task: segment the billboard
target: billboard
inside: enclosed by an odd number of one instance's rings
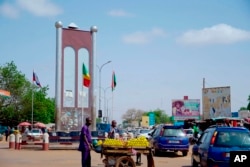
[[[186,100],[172,100],[172,115],[174,118],[174,120],[178,120],[193,119],[200,119],[200,99],[188,99]]]
[[[230,117],[232,116],[231,112],[231,108],[230,87],[228,86],[226,87],[220,87],[208,88],[204,88],[202,89],[203,107],[203,118],[206,119],[210,119],[220,117]]]

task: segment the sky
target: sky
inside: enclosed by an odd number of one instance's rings
[[[82,30],[89,31],[91,26],[97,26],[98,30],[96,37],[96,65],[100,66],[108,61],[112,61],[101,68],[102,88],[105,89],[106,100],[102,99],[102,105],[105,101],[109,109],[113,103],[113,118],[120,121],[122,115],[129,109],[148,111],[159,109],[165,110],[166,114],[171,115],[171,105],[172,99],[182,99],[187,96],[191,99],[202,99],[203,78],[205,78],[205,87],[218,87],[231,86],[231,111],[237,111],[242,107],[246,107],[248,103],[247,99],[250,94],[250,81],[249,77],[250,67],[250,2],[246,0],[211,0],[207,1],[193,0],[180,0],[176,1],[168,0],[160,0],[154,1],[146,0],[142,2],[130,0],[120,1],[111,0],[107,1],[99,1],[95,0],[89,1],[76,0],[66,1],[38,0],[0,0],[0,65],[2,66],[12,61],[16,64],[18,69],[29,79],[31,79],[34,68],[43,86],[49,85],[48,96],[55,97],[56,33],[55,23],[60,20],[63,24],[66,28],[70,23],[74,23]],[[111,84],[112,71],[115,71],[117,85],[113,93],[108,89]]]

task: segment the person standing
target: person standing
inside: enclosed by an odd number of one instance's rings
[[[86,122],[84,126],[82,127],[80,137],[80,141],[78,149],[78,151],[81,151],[81,161],[82,167],[91,167],[91,154],[90,152],[92,148],[92,144],[91,133],[89,129],[90,124],[91,126],[92,121],[89,117],[87,119],[86,117]]]
[[[116,126],[117,126],[117,122],[114,120],[112,120],[111,125],[110,132],[108,134],[108,138],[114,139],[115,137],[115,133],[119,133],[119,132]]]
[[[8,135],[9,136],[11,131],[9,126],[5,131],[5,139],[7,143],[8,139]]]

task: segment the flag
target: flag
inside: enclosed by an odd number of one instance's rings
[[[114,70],[112,76],[112,81],[111,86],[113,92],[116,86],[116,78]]]
[[[1,96],[5,98],[9,98],[11,96],[9,91],[3,90],[0,89],[0,98]]]
[[[37,86],[41,87],[40,81],[39,81],[38,77],[34,71],[33,72],[33,82],[35,82]]]
[[[90,83],[91,79],[87,69],[86,68],[83,62],[82,70],[83,80],[83,84],[85,87],[89,87],[90,85]]]

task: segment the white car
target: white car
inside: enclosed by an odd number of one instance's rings
[[[143,136],[147,138],[148,139],[152,138],[151,137],[149,134],[153,132],[153,130],[147,129],[141,129],[140,132],[142,132],[138,134],[137,137]]]
[[[32,129],[27,133],[27,137],[31,137],[30,138],[35,140],[39,140],[43,138],[43,134],[41,130],[42,129]]]

